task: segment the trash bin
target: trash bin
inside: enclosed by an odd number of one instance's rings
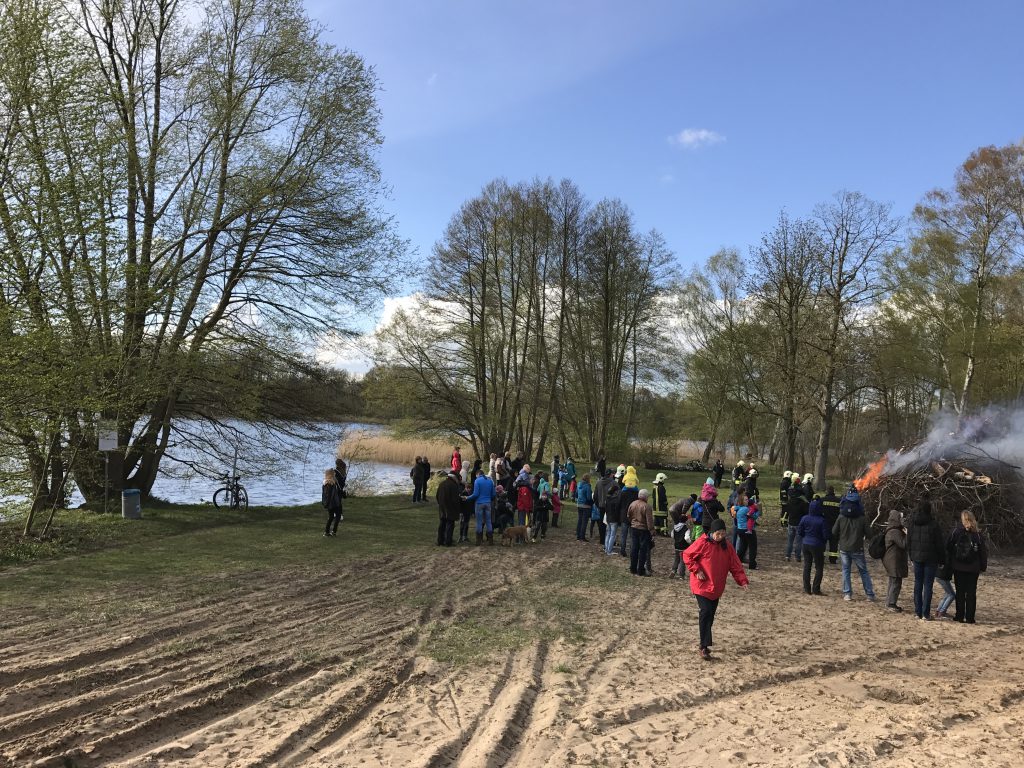
[[[141,519],[141,492],[137,489],[125,489],[122,493],[122,517],[125,519]]]

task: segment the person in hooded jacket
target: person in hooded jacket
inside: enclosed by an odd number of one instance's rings
[[[988,554],[986,542],[980,531],[975,515],[970,511],[966,510],[961,513],[961,518],[950,535],[947,545],[947,560],[952,564],[953,578],[955,583],[956,621],[974,624],[976,620],[977,585],[980,573],[986,572]]]
[[[738,585],[745,590],[750,583],[735,550],[727,540],[725,522],[717,518],[710,523],[707,533],[691,544],[683,553],[683,561],[690,574],[690,586],[699,606],[699,653],[703,659],[710,660],[713,643],[712,628],[719,601],[726,587],[727,576],[731,574]]]
[[[882,559],[883,566],[888,576],[887,609],[893,612],[901,612],[902,608],[897,604],[901,589],[903,579],[909,576],[907,549],[907,530],[904,523],[904,515],[900,510],[895,509],[890,512],[885,531],[885,553]]]
[[[914,597],[915,613],[918,619],[932,620],[931,603],[934,580],[938,568],[944,564],[946,557],[945,538],[938,523],[933,517],[929,498],[924,498],[920,502],[907,533],[907,549],[909,557],[914,565]]]
[[[803,572],[803,589],[806,594],[822,595],[821,586],[823,574],[825,546],[828,539],[829,531],[824,517],[822,504],[820,498],[816,497],[809,506],[808,513],[800,521],[797,534],[802,542],[804,563]],[[811,571],[812,561],[815,569],[813,584],[811,578]]]
[[[618,496],[618,513],[622,534],[622,542],[619,552],[621,557],[627,557],[627,548],[630,531],[626,514],[631,504],[639,497],[638,477],[634,466],[628,466],[623,477],[623,484]]]
[[[843,579],[842,586],[845,601],[852,601],[851,566],[855,563],[861,576],[863,587],[869,601],[876,599],[871,578],[868,571],[864,551],[864,541],[869,525],[865,517],[862,503],[856,487],[852,483],[840,503],[840,515],[832,530],[833,534],[837,536]]]
[[[605,539],[605,551],[608,556],[613,554],[618,531],[623,522],[620,508],[619,497],[621,493],[621,485],[613,476],[612,481],[608,486],[604,496],[605,509],[605,515],[608,521]]]

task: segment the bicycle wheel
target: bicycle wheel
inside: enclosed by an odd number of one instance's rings
[[[248,509],[248,497],[245,488],[240,485],[237,488],[236,507],[244,511]]]
[[[213,497],[213,503],[216,508],[227,507],[231,499],[228,488],[220,488],[215,493]]]

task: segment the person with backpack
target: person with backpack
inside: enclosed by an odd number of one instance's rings
[[[801,520],[798,526],[798,536],[802,542],[804,563],[803,568],[803,588],[805,594],[814,595],[823,595],[821,588],[823,573],[825,548],[829,535],[829,531],[823,513],[823,506],[819,497],[815,497],[810,506],[807,514]],[[814,568],[814,577],[812,585],[811,574],[812,561]]]
[[[988,551],[984,538],[981,534],[976,517],[971,511],[966,510],[961,513],[960,520],[950,535],[947,547],[949,555],[948,559],[952,566],[955,586],[956,621],[972,624],[976,623],[976,609],[977,587],[979,575],[987,570]]]
[[[683,577],[685,565],[681,556],[692,540],[692,535],[682,512],[674,506],[669,515],[673,525],[672,533],[674,552],[673,564],[671,573],[672,577]]]
[[[902,612],[902,608],[897,604],[901,589],[903,579],[908,577],[909,573],[907,550],[907,530],[904,523],[904,514],[899,510],[891,510],[883,537],[885,547],[881,562],[888,576],[887,609],[892,612]]]
[[[842,580],[843,600],[852,601],[851,569],[853,564],[857,566],[868,601],[874,602],[876,598],[864,554],[864,541],[869,525],[866,519],[859,493],[852,483],[840,503],[840,515],[832,530],[833,534],[837,537],[842,571]]]
[[[907,533],[907,549],[909,557],[914,565],[914,595],[915,613],[918,619],[932,621],[930,610],[934,580],[937,570],[945,563],[946,557],[945,538],[937,521],[934,520],[929,499],[925,497],[920,502]]]
[[[322,506],[329,512],[323,537],[336,537],[339,522],[343,520],[342,507],[342,491],[337,482],[334,469],[325,470],[322,488]]]

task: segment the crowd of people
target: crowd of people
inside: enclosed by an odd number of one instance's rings
[[[719,459],[699,491],[668,505],[665,473],[658,473],[650,488],[641,488],[635,467],[620,465],[612,471],[601,456],[593,470],[578,477],[573,458],[555,456],[548,471],[533,471],[522,454],[491,454],[486,470],[481,460],[466,463],[455,445],[447,468],[436,473],[433,496],[438,506],[437,546],[449,546],[470,541],[470,529],[475,530],[475,544],[494,544],[494,532],[517,531],[517,541],[544,540],[550,527],[560,527],[563,499],[576,505],[575,542],[596,542],[604,555],[627,558],[629,572],[638,577],[653,576],[651,555],[659,535],[669,538],[673,547],[672,578],[687,578],[697,602],[701,657],[709,659],[715,613],[729,574],[744,589],[749,584],[745,569],[758,570],[758,528],[764,515],[756,465],[739,461],[731,471],[732,487],[725,501],[718,499],[726,469]],[[784,560],[802,563],[802,588],[807,595],[821,597],[825,560],[841,566],[843,600],[853,601],[852,570],[856,567],[867,600],[877,600],[864,551],[881,561],[888,578],[887,609],[898,613],[902,583],[914,569],[914,614],[922,620],[949,619],[975,623],[978,575],[987,569],[987,546],[972,512],[964,511],[954,529],[946,536],[933,517],[930,499],[923,498],[915,511],[892,510],[883,531],[873,538],[857,488],[852,484],[840,498],[831,485],[822,496],[813,491],[814,474],[785,471],[780,484],[779,521],[785,533]],[[336,536],[344,496],[345,466],[342,460],[325,473],[323,503],[329,514],[324,536]],[[414,484],[412,503],[424,503],[429,499],[430,463],[419,456],[409,474]],[[935,580],[944,591],[935,613],[930,610]],[[954,617],[947,616],[955,602]]]

